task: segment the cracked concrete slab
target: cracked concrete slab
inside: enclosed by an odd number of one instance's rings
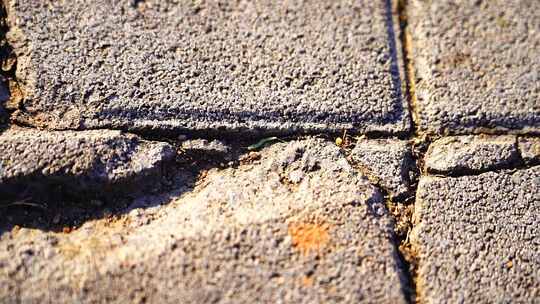
[[[428,133],[445,134],[489,133],[495,131],[502,131],[516,133],[540,133],[540,24],[540,1],[533,0],[454,1],[450,0],[434,1],[410,0],[407,11],[413,50],[412,58],[416,75],[415,91],[417,99],[415,107],[419,118],[420,130]]]
[[[419,184],[415,208],[415,218],[416,226],[410,236],[418,254],[417,291],[419,299],[425,303],[535,303],[540,297],[540,256],[539,251],[540,219],[538,215],[540,211],[540,166],[527,169],[502,172],[489,172],[474,176],[440,178],[436,177],[422,177]]]
[[[351,157],[355,164],[375,183],[386,190],[393,199],[398,199],[411,196],[413,189],[412,180],[415,180],[416,170],[416,164],[413,158],[410,144],[406,141],[387,139],[360,139],[351,153]]]
[[[373,1],[358,3],[347,1],[289,1],[277,3],[269,0],[228,2],[218,1],[133,1],[87,0],[45,2],[10,0],[6,2],[9,29],[7,37],[18,57],[17,77],[25,94],[21,108],[14,116],[16,122],[52,129],[88,129],[92,128],[209,131],[219,130],[253,132],[340,131],[347,129],[363,132],[404,133],[410,129],[409,115],[403,94],[390,1]]]
[[[425,168],[428,173],[450,175],[476,174],[482,172],[499,169],[519,166],[521,163],[521,159],[517,143],[517,138],[511,135],[501,136],[471,135],[473,136],[463,136],[447,137],[437,140],[430,145],[424,159]]]
[[[118,218],[88,222],[71,233],[57,233],[27,229],[15,229],[0,236],[0,299],[6,303],[15,302],[14,295],[28,303],[40,302],[44,299],[52,299],[56,302],[108,302],[119,303],[143,301],[154,303],[188,303],[215,302],[220,303],[287,302],[314,303],[367,301],[371,303],[406,303],[402,271],[393,239],[393,225],[380,192],[350,166],[337,146],[319,139],[306,140],[275,144],[262,150],[260,158],[234,168],[210,170],[195,189],[162,206],[141,208],[146,205],[155,206],[152,196],[134,203],[138,208],[130,208]]]
[[[140,140],[137,136],[116,131],[98,130],[77,132],[73,131],[42,131],[31,129],[12,128],[0,134],[0,193],[4,196],[8,194],[19,194],[42,190],[47,193],[53,191],[53,185],[62,185],[66,192],[75,193],[82,191],[89,192],[125,183],[148,182],[153,177],[159,177],[162,171],[161,166],[174,158],[175,153],[170,144]]]

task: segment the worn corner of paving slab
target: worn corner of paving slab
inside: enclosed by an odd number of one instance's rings
[[[351,158],[356,165],[359,166],[362,173],[368,176],[378,185],[386,190],[392,198],[399,199],[411,196],[413,189],[413,182],[417,173],[416,164],[412,155],[411,145],[408,141],[389,139],[359,139],[351,153]]]
[[[518,146],[523,160],[526,165],[540,165],[540,138],[536,137],[518,137]]]
[[[457,175],[474,174],[493,170],[517,167],[521,165],[522,161],[517,142],[517,137],[512,135],[503,135],[499,136],[485,135],[467,135],[463,136],[455,136],[445,137],[437,140],[430,145],[426,154],[424,161],[425,168],[427,172],[432,174]]]
[[[161,175],[161,165],[174,159],[175,151],[171,146],[165,143],[140,140],[137,136],[123,133],[119,131],[98,130],[92,131],[43,131],[32,129],[11,128],[0,135],[0,148],[3,152],[0,156],[0,189],[6,193],[16,194],[21,191],[29,193],[35,191],[53,191],[52,185],[63,185],[66,190],[71,189],[73,195],[80,191],[91,193],[97,189],[105,189],[118,190],[129,184],[142,185],[150,180]]]
[[[251,303],[255,297],[262,302],[286,301],[302,303],[369,300],[374,303],[406,303],[398,256],[392,240],[392,221],[385,208],[381,193],[363,176],[355,173],[338,147],[330,143],[316,138],[271,145],[259,152],[261,157],[233,168],[209,170],[203,182],[193,190],[158,208],[134,209],[116,223],[110,221],[104,225],[99,221],[90,222],[69,234],[37,232],[29,235],[25,228],[0,242],[0,266],[8,271],[0,273],[0,297],[15,291],[23,298],[28,300],[51,297],[63,302],[80,299],[98,302],[106,298],[113,302],[121,302],[128,298],[143,298],[151,302],[170,302],[180,299],[187,303],[218,301],[222,303]],[[33,248],[38,253],[28,258],[20,258],[30,241],[34,242]],[[15,254],[15,258],[6,260],[8,246]],[[26,270],[40,268],[38,274]]]

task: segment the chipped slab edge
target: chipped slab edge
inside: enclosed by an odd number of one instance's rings
[[[527,156],[524,155],[525,150],[528,145],[534,145],[536,137],[525,137],[511,134],[505,135],[497,135],[482,134],[478,135],[462,135],[443,137],[431,143],[425,156],[424,161],[424,171],[429,174],[453,176],[476,174],[501,169],[509,169],[515,167],[520,167],[523,163],[530,165],[540,161],[538,153],[535,157],[532,152]],[[463,168],[466,172],[463,174],[459,174],[460,169],[455,168],[451,168],[447,170],[439,168],[435,163],[437,160],[433,158],[438,149],[442,149],[453,143],[460,144],[463,146],[456,146],[457,150],[463,148],[465,144],[473,144],[477,143],[481,145],[482,143],[491,144],[501,144],[512,145],[512,154],[510,159],[503,159],[500,164],[494,162],[483,169]]]

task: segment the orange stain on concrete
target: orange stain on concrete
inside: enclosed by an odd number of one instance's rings
[[[300,224],[293,224],[289,225],[288,229],[288,233],[292,239],[292,246],[304,255],[308,255],[312,252],[317,252],[327,246],[330,240],[329,231],[330,226],[326,224],[298,223]]]
[[[306,287],[312,287],[314,282],[314,279],[312,277],[308,276],[304,276],[302,279],[302,284]]]

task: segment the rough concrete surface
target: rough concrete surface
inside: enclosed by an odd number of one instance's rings
[[[369,1],[331,0],[72,0],[68,1],[0,0],[0,303],[512,303],[540,303],[540,21],[540,0],[391,0]]]
[[[429,133],[448,134],[477,133],[496,130],[517,133],[540,133],[540,0],[500,0],[480,1],[470,0],[460,1],[446,0],[434,1],[410,0],[407,7],[409,30],[412,36],[412,55],[416,78],[415,90],[417,98],[415,106],[419,119],[419,129]]]
[[[263,150],[260,159],[234,168],[210,170],[194,190],[162,206],[154,207],[153,197],[140,198],[120,217],[88,222],[70,233],[58,233],[22,228],[7,232],[0,238],[0,302],[11,303],[20,299],[26,303],[40,303],[48,299],[56,303],[75,302],[92,303],[96,302],[205,303],[209,302],[228,303],[317,303],[340,302],[405,303],[403,274],[393,240],[392,221],[386,210],[381,193],[363,176],[354,171],[336,146],[318,139],[276,144]],[[301,177],[291,182],[292,175]]]
[[[252,132],[292,132],[300,130],[339,131],[345,128],[361,132],[378,131],[388,133],[407,132],[410,127],[407,104],[402,96],[402,86],[397,60],[396,36],[389,1],[352,2],[348,1],[294,1],[278,2],[267,0],[251,1],[133,1],[87,0],[45,2],[39,1],[6,0],[9,29],[7,37],[18,57],[17,77],[24,92],[23,107],[14,117],[20,123],[54,129],[93,128],[211,131],[222,129]]]
[[[211,141],[204,139],[194,139],[192,140],[187,140],[182,142],[182,149],[187,151],[191,151],[194,153],[205,153],[210,155],[223,156],[230,152],[231,148],[225,143],[219,140],[211,140]]]
[[[518,141],[520,153],[523,160],[526,165],[536,165],[540,164],[540,138],[528,137],[519,137]]]
[[[136,136],[116,131],[99,130],[78,132],[72,131],[42,131],[31,129],[12,128],[0,134],[0,190],[1,196],[21,191],[33,191],[32,187],[40,187],[47,191],[52,189],[51,184],[60,184],[72,192],[84,190],[92,190],[117,184],[156,177],[161,174],[161,165],[174,158],[175,153],[172,147],[166,143],[143,141]]]
[[[511,135],[501,136],[491,136],[480,135],[476,136],[462,136],[446,137],[433,142],[430,146],[425,156],[424,163],[426,171],[430,173],[439,174],[456,175],[471,174],[504,168],[509,168],[520,164],[521,160],[516,137]]]
[[[392,198],[402,198],[411,196],[412,186],[412,181],[415,177],[416,173],[416,165],[412,155],[410,144],[406,141],[382,139],[360,139],[351,153],[351,158],[357,166],[377,184],[385,189],[389,193]]]
[[[540,166],[523,170],[494,173],[490,172],[478,175],[452,178],[422,177],[418,189],[415,209],[416,225],[411,236],[418,252],[417,297],[426,303],[537,303],[540,298],[540,216],[540,198],[538,194],[540,190]]]

